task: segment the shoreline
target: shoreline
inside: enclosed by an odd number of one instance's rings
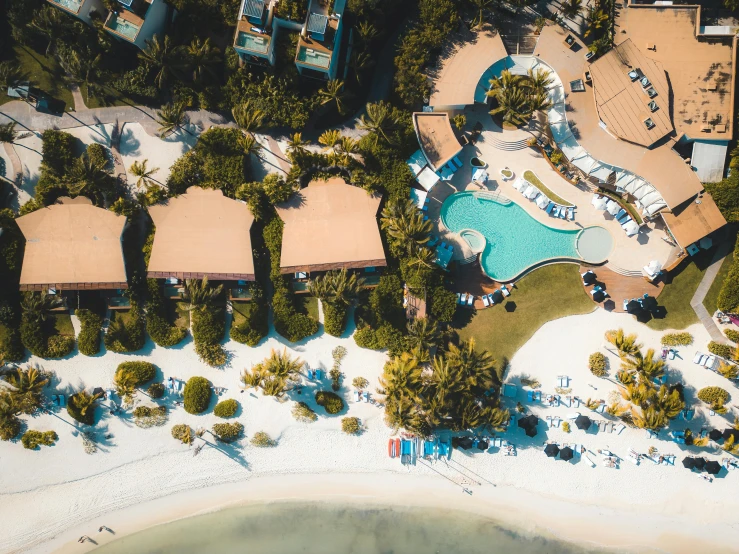
[[[584,505],[507,486],[491,484],[474,488],[472,496],[465,494],[455,485],[433,476],[376,473],[350,474],[310,474],[264,475],[236,483],[221,484],[168,495],[93,518],[29,549],[29,553],[53,552],[60,554],[86,552],[124,537],[182,519],[242,506],[282,503],[321,503],[391,509],[403,508],[440,509],[471,513],[525,535],[537,535],[581,546],[631,552],[662,552],[733,551],[725,545],[734,544],[735,532],[729,525],[708,525],[689,517],[676,517],[672,514],[643,513],[643,508]],[[89,534],[98,544],[77,544],[77,538]],[[115,535],[94,531],[103,524],[115,531]]]

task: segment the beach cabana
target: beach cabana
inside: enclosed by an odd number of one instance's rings
[[[583,415],[579,415],[575,421],[576,428],[587,431],[592,424],[592,422],[589,417]]]
[[[554,443],[550,443],[545,447],[544,451],[547,457],[555,457],[559,454],[560,450],[558,446]]]
[[[704,468],[707,473],[713,475],[717,475],[721,469],[721,465],[716,460],[712,460],[705,463],[705,467]]]
[[[566,446],[560,450],[560,459],[566,461],[567,461],[571,460],[574,456],[574,452],[572,448],[568,446]]]

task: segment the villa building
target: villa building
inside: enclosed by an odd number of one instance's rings
[[[279,0],[242,0],[234,40],[234,47],[243,62],[259,65],[268,64],[274,66],[276,62],[275,48],[278,32],[300,32],[295,57],[295,64],[301,75],[322,80],[332,80],[337,78],[343,29],[343,15],[347,0],[308,0],[305,22],[299,22],[281,18],[278,9]]]
[[[294,274],[297,281],[295,289],[300,290],[299,282],[307,280],[311,273],[340,269],[362,270],[363,275],[371,285],[377,268],[387,265],[377,219],[381,198],[369,194],[365,190],[348,184],[339,177],[324,181],[313,181],[288,201],[275,207],[284,224],[281,257],[281,273]]]
[[[256,280],[250,232],[254,218],[245,203],[225,197],[220,190],[190,187],[185,194],[169,199],[166,204],[151,206],[149,212],[156,229],[147,274],[148,278],[165,279],[165,296],[178,297],[181,283],[186,279],[201,279],[206,276],[211,280],[225,282],[232,300],[248,299],[248,282]]]
[[[107,32],[119,39],[132,44],[141,49],[146,48],[146,41],[152,39],[155,34],[163,35],[168,21],[170,21],[174,12],[173,8],[163,0],[117,0],[118,7],[110,12],[100,0],[46,0],[51,4],[76,17],[90,26],[96,17],[104,22],[103,27]]]
[[[430,169],[442,176],[454,174],[461,165],[454,165],[458,160],[457,156],[461,152],[463,147],[459,142],[451,125],[449,114],[445,112],[417,112],[412,114],[414,128],[423,157]]]
[[[122,234],[127,219],[106,209],[95,207],[88,198],[80,196],[74,199],[61,198],[58,203],[20,217],[16,221],[26,240],[20,283],[20,291],[40,291],[58,295],[69,301],[70,293],[93,290],[101,291],[108,300],[109,307],[123,307],[125,300],[121,298],[121,291],[128,288],[122,245]]]

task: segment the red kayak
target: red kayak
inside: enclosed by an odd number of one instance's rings
[[[388,453],[391,458],[395,457],[394,448],[394,441],[391,439],[390,438],[388,445]]]
[[[395,452],[397,457],[401,456],[400,455],[401,449],[401,440],[400,438],[396,438],[394,442],[395,442]]]

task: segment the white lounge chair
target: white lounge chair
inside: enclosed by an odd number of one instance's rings
[[[472,295],[470,294],[468,295],[467,304],[468,306],[472,306],[474,302],[474,298],[476,298]]]
[[[575,218],[575,209],[571,207],[571,208],[568,209],[568,220],[573,221]]]
[[[500,289],[500,290],[504,297],[506,297],[510,296],[510,291],[508,290],[506,285],[503,285]]]
[[[354,401],[356,402],[360,402],[361,400],[361,399],[359,391],[354,391]]]
[[[490,302],[487,296],[488,295],[482,295],[482,301],[485,307],[489,307],[490,306]]]
[[[463,293],[459,296],[459,300],[458,301],[460,305],[465,305],[467,300],[467,293]]]
[[[693,359],[693,363],[698,365],[702,356],[701,352],[696,352],[696,353]]]

